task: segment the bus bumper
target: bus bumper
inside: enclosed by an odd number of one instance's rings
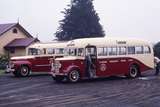
[[[69,74],[65,73],[60,73],[50,72],[50,73],[53,77],[60,76],[67,76]]]
[[[11,68],[6,68],[5,72],[7,73],[14,72],[16,70]]]

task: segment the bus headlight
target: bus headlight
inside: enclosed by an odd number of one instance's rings
[[[54,68],[56,71],[60,69],[62,65],[61,64],[59,61],[55,61],[54,66]]]

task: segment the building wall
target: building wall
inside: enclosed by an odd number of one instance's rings
[[[26,54],[26,49],[24,48],[16,48],[15,51],[15,53],[10,53],[10,57],[19,56],[25,56]]]
[[[7,54],[5,50],[4,51],[4,46],[5,46],[13,40],[17,38],[27,38],[27,37],[19,28],[15,27],[13,27],[13,28],[6,32],[2,35],[0,37],[0,54]],[[17,28],[15,29],[17,29],[17,33],[13,33],[13,29]]]
[[[28,47],[24,48],[17,48],[15,49],[15,53],[11,53],[9,50],[9,55],[10,57],[19,56],[24,56],[28,55],[28,50],[27,50],[29,46],[38,42],[33,42],[33,43],[28,46]],[[8,51],[5,52],[8,53]]]

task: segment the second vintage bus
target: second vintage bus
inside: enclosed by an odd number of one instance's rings
[[[37,43],[32,45],[27,48],[27,51],[26,56],[24,56],[12,57],[10,60],[9,67],[8,69],[16,76],[20,76],[24,77],[27,76],[32,73],[46,73],[50,72],[51,68],[51,61],[53,62],[55,57],[63,57],[64,55],[64,49],[66,45],[66,42],[53,42],[51,43]]]

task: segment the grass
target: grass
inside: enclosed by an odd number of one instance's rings
[[[4,70],[0,70],[0,75],[4,73]]]

